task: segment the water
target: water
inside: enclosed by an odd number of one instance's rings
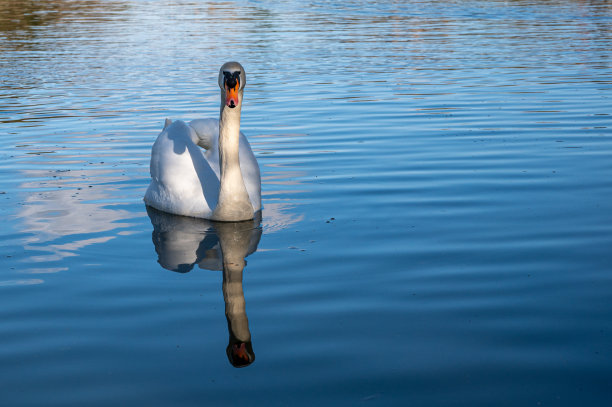
[[[612,129],[612,7],[606,1],[568,1],[332,2],[53,1],[0,2],[0,299],[0,404],[8,406],[205,405],[408,405],[425,406],[608,405],[612,396]],[[218,113],[217,69],[226,60],[240,60],[248,74],[242,122],[262,169],[264,210],[261,224],[235,225],[234,229],[149,212],[143,204],[150,148],[165,119],[215,117]],[[236,370],[227,355],[233,351],[249,353],[249,366]],[[222,271],[222,256],[233,256],[237,269]]]

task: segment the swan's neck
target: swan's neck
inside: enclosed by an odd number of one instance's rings
[[[220,176],[220,186],[218,203],[213,213],[212,220],[227,221],[235,221],[248,220],[253,218],[254,212],[244,182],[241,171],[239,157],[240,115],[240,106],[233,109],[226,107],[222,104],[219,125],[219,154]]]
[[[252,234],[253,222],[226,222],[215,224],[223,261],[223,279],[222,288],[225,305],[225,313],[228,324],[229,342],[226,350],[230,361],[235,366],[245,366],[253,362],[255,356],[253,352],[249,327],[246,311],[242,279],[243,275],[243,270],[246,264],[245,258],[249,249]]]
[[[226,318],[227,318],[230,337],[233,337],[242,342],[250,341],[251,338],[245,306],[245,301],[242,281],[243,269],[245,265],[244,252],[237,256],[227,255],[225,250],[222,247],[223,257],[223,280],[222,289],[224,297]]]

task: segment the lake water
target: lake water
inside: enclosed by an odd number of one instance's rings
[[[236,1],[0,1],[0,406],[311,406],[315,405],[366,406],[609,406],[612,395],[612,5],[605,1],[357,1]],[[219,115],[218,68],[227,60],[240,60],[249,76],[241,122],[261,167],[264,209],[261,223],[218,225],[148,210],[141,201],[149,181],[149,151],[166,118],[186,120]],[[235,268],[222,270],[226,256],[233,256]]]

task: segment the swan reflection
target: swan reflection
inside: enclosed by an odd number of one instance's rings
[[[185,273],[193,269],[195,265],[203,269],[223,271],[222,289],[225,303],[225,314],[228,322],[229,342],[226,350],[229,361],[235,367],[246,367],[255,360],[246,313],[242,281],[242,275],[246,262],[245,257],[256,251],[262,232],[260,225],[261,216],[251,221],[235,222],[219,222],[173,215],[147,207],[147,212],[154,227],[153,240],[160,265],[169,270]]]

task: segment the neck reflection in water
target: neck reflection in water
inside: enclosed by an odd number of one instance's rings
[[[262,233],[260,215],[253,220],[240,222],[215,222],[207,220],[174,215],[159,211],[151,207],[146,208],[154,228],[152,236],[160,265],[166,269],[186,274],[196,265],[203,269],[224,271],[222,288],[225,304],[225,312],[228,324],[229,342],[226,350],[229,361],[235,367],[244,367],[249,365],[255,360],[246,313],[242,281],[242,275],[246,262],[245,258],[256,250]]]

